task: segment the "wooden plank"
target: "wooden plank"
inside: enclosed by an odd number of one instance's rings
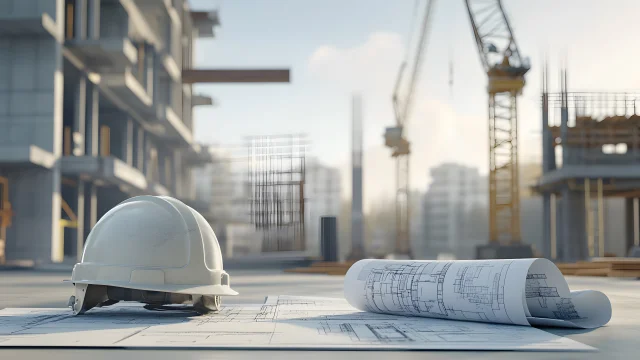
[[[610,269],[606,268],[593,268],[589,269],[580,269],[576,270],[574,274],[571,275],[580,276],[608,276]]]
[[[607,262],[591,262],[581,261],[576,263],[576,268],[581,269],[609,269],[611,266],[611,264]]]
[[[609,277],[623,277],[640,278],[640,270],[610,270],[608,274]]]
[[[614,270],[639,270],[640,272],[640,264],[621,264],[617,263],[619,264],[611,264],[611,269]]]
[[[356,262],[351,261],[347,262],[329,262],[319,261],[321,262],[316,262],[311,264],[311,267],[342,267],[349,268]]]
[[[207,83],[290,83],[290,69],[182,69],[182,81],[184,84]]]

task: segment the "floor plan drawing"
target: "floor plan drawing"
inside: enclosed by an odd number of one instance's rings
[[[537,273],[529,271],[526,278],[525,294],[530,312],[533,316],[551,318],[570,321],[583,319],[576,309],[571,298],[568,289],[564,291],[558,289],[546,273]]]
[[[264,304],[246,305],[225,305],[218,313],[199,315],[184,311],[148,311],[138,304],[120,304],[94,309],[81,316],[73,316],[69,309],[0,309],[0,347],[121,347],[128,348],[295,349],[401,349],[514,350],[593,350],[592,347],[533,328],[417,317],[399,316],[364,312],[354,308],[344,299],[330,299],[283,296],[269,296]]]
[[[449,318],[493,322],[510,322],[504,303],[504,289],[506,274],[511,263],[487,264],[470,264],[460,265],[454,262],[419,262],[390,263],[378,268],[364,268],[358,278],[364,288],[365,307],[368,311],[388,313],[419,315],[437,318]]]
[[[552,262],[546,259],[507,259],[440,261],[434,260],[398,260],[364,259],[352,265],[345,277],[344,293],[346,301],[355,308],[364,311],[386,314],[503,324],[590,328],[602,326],[611,319],[611,305],[606,295],[601,292],[590,290],[571,292],[562,274]]]

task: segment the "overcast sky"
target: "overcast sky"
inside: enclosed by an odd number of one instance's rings
[[[198,85],[195,90],[213,96],[219,103],[219,107],[201,107],[196,110],[196,139],[204,143],[235,144],[247,135],[305,132],[311,137],[313,153],[325,163],[343,169],[345,196],[350,193],[350,95],[355,91],[362,93],[364,106],[365,182],[365,199],[391,195],[394,188],[394,166],[381,137],[385,127],[394,123],[390,98],[397,71],[406,51],[414,0],[225,0],[190,0],[194,10],[219,7],[222,26],[216,29],[216,39],[199,40],[196,46],[197,67],[290,67],[293,81],[289,84],[237,85]],[[557,69],[562,59],[568,59],[570,90],[624,91],[637,89],[640,81],[639,51],[636,43],[640,28],[637,18],[640,2],[632,0],[539,0],[535,1],[503,0],[522,54],[530,58],[532,66],[524,93],[519,103],[520,162],[537,161],[540,153],[540,114],[539,103],[541,70],[545,54],[549,60],[552,90],[557,90]],[[415,108],[409,126],[413,152],[411,174],[412,188],[425,189],[428,183],[428,168],[446,161],[454,161],[474,166],[486,174],[488,163],[488,141],[486,77],[481,67],[463,0],[441,0],[437,3],[426,52],[424,67],[415,100]],[[449,61],[454,65],[453,87],[449,87]],[[418,0],[421,8],[426,0]]]

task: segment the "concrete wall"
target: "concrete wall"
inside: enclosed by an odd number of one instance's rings
[[[14,213],[12,226],[8,228],[7,233],[6,255],[8,259],[33,259],[40,262],[50,262],[52,257],[52,245],[59,237],[58,231],[54,232],[58,227],[57,220],[60,216],[59,191],[59,178],[56,173],[49,170],[33,168],[27,169],[14,170],[5,174],[9,179],[10,199]]]
[[[62,57],[61,46],[52,36],[25,36],[18,35],[0,37],[0,143],[4,146],[25,148],[31,145],[35,145],[57,156],[61,155],[62,141],[63,107],[62,98],[63,94]],[[7,259],[27,258],[45,262],[62,260],[61,256],[62,244],[58,224],[60,216],[60,174],[57,165],[51,170],[41,169],[33,165],[18,168],[12,167],[4,167],[0,170],[9,180],[11,202],[15,213],[12,226],[7,230]],[[54,1],[14,1],[2,11],[10,11],[17,16],[30,16],[36,12],[49,12],[53,16],[59,4]]]
[[[44,13],[48,14],[52,19],[56,20],[57,0],[2,0],[2,17],[27,18],[39,18]]]
[[[103,1],[101,4],[100,33],[100,37],[105,38],[125,38],[129,36],[129,18],[127,13],[119,2],[108,3]]]
[[[61,61],[61,54],[57,49],[59,45],[51,37],[19,36],[13,37],[0,37],[0,143],[7,145],[21,145],[32,144],[50,152],[54,152],[54,141],[57,130],[53,120],[56,110],[54,103],[55,73],[59,68]]]

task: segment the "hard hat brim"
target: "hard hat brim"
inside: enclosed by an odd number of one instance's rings
[[[234,296],[239,294],[227,285],[186,285],[164,284],[138,284],[126,282],[90,280],[71,280],[72,283],[77,284],[81,284],[98,285],[118,287],[131,289],[162,292],[186,294],[200,295]]]

